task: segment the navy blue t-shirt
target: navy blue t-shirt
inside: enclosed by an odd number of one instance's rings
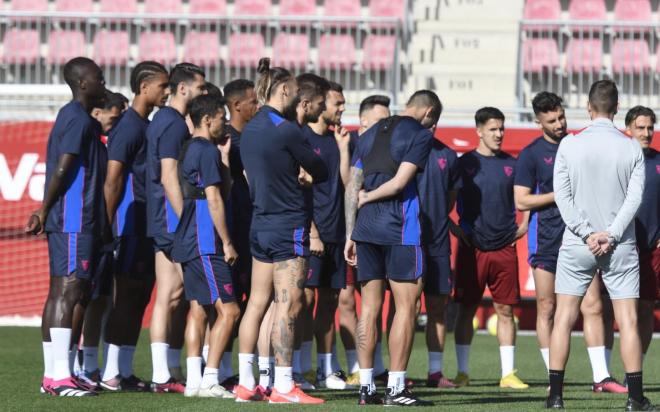
[[[660,236],[660,153],[651,148],[644,151],[645,161],[645,186],[641,204],[636,217],[636,238],[638,246],[642,249],[646,250],[654,248]]]
[[[164,189],[161,183],[161,160],[165,158],[178,159],[180,150],[186,140],[190,138],[189,130],[184,117],[176,110],[170,107],[162,107],[154,116],[146,131],[147,143],[147,153],[146,157],[147,169],[146,181],[147,199],[147,233],[150,237],[175,232],[179,220],[166,196]]]
[[[248,179],[253,209],[252,228],[260,230],[289,229],[309,226],[310,210],[303,188],[298,182],[299,168],[302,167],[313,176],[315,182],[320,183],[327,179],[328,171],[323,161],[313,150],[297,124],[287,120],[277,111],[269,106],[263,106],[255,116],[246,126],[241,136],[240,154]]]
[[[252,213],[252,206],[248,184],[244,174],[244,169],[240,154],[241,133],[229,124],[228,131],[231,137],[230,162],[230,169],[233,182],[231,190],[231,203],[233,220],[236,225],[238,230],[249,230]]]
[[[105,228],[107,222],[103,192],[107,160],[107,151],[100,139],[101,125],[87,113],[79,101],[71,101],[59,110],[55,123],[50,133],[47,145],[45,193],[61,156],[65,154],[71,154],[77,156],[65,179],[65,192],[56,199],[48,214],[45,224],[45,232],[68,233],[84,233],[100,235]]]
[[[172,255],[173,259],[178,262],[187,262],[199,256],[210,255],[216,255],[223,256],[222,243],[213,223],[206,199],[184,199],[184,205],[180,222],[175,233]],[[197,137],[189,145],[184,160],[177,166],[182,168],[183,178],[189,183],[200,188],[221,184],[221,170],[220,153],[214,144],[208,140]]]
[[[381,245],[421,245],[420,205],[418,188],[416,179],[412,179],[400,194],[394,198],[366,204],[358,210],[356,222],[351,238],[356,241]],[[393,130],[391,138],[390,153],[394,161],[400,163],[406,162],[414,164],[421,170],[426,166],[433,138],[431,132],[423,127],[420,123],[409,117],[404,117]],[[378,123],[361,135],[351,162],[354,167],[363,169],[363,159],[371,152],[380,123]],[[373,173],[364,177],[363,189],[371,191],[394,177],[384,173]]]
[[[547,141],[543,137],[539,137],[522,150],[517,161],[514,185],[530,188],[532,194],[544,194],[553,192],[553,173],[555,158],[559,145]],[[560,248],[565,226],[555,202],[542,208],[531,211],[530,216],[528,236],[528,243],[529,255],[544,255],[557,256]]]
[[[108,159],[120,162],[124,165],[124,185],[121,198],[113,221],[113,235],[118,236],[130,235],[135,236],[146,236],[146,196],[145,189],[146,167],[146,131],[149,124],[148,119],[144,119],[132,108],[128,108],[108,134]]]
[[[484,156],[473,150],[459,158],[459,168],[463,184],[458,197],[458,210],[461,228],[471,237],[476,247],[482,250],[496,250],[514,242],[517,229],[513,190],[515,166],[516,160],[509,154],[501,152],[495,156]]]
[[[329,131],[324,135],[318,135],[309,126],[303,126],[303,132],[315,153],[322,158],[328,169],[329,178],[323,183],[313,183],[313,219],[323,242],[337,243],[345,241],[344,192],[344,188],[340,172],[340,152],[333,132]]]
[[[462,186],[462,182],[458,167],[458,158],[456,152],[438,140],[433,138],[431,151],[424,169],[417,177],[417,183],[420,199],[423,242],[431,256],[448,256],[450,252],[450,245],[448,233],[449,225],[449,192],[459,190]]]

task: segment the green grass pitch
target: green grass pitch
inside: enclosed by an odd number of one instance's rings
[[[0,374],[3,384],[0,410],[13,411],[43,410],[54,411],[207,411],[263,410],[274,407],[280,410],[301,410],[301,406],[257,404],[240,404],[227,400],[185,398],[181,395],[139,393],[103,393],[97,398],[56,398],[40,395],[38,391],[42,369],[42,358],[39,329],[35,328],[1,327],[0,332]],[[519,336],[516,353],[516,364],[521,378],[532,386],[522,391],[502,390],[497,386],[500,372],[499,356],[496,338],[478,334],[474,340],[470,363],[471,386],[456,390],[426,389],[422,381],[426,376],[427,359],[423,335],[418,332],[409,366],[409,376],[416,381],[415,394],[436,402],[432,410],[471,411],[505,411],[538,410],[542,408],[547,386],[546,373],[534,336]],[[595,394],[590,391],[591,371],[583,339],[574,336],[572,354],[568,365],[565,398],[566,408],[576,410],[622,410],[625,405],[625,396],[608,394]],[[655,339],[645,361],[644,375],[646,395],[655,403],[660,403],[660,343]],[[315,393],[328,400],[325,405],[304,407],[308,409],[341,411],[358,410],[355,391],[318,391]],[[146,379],[150,377],[151,369],[147,330],[144,330],[136,356],[136,374]],[[445,363],[447,376],[454,377],[456,370],[453,337],[450,333],[447,340]],[[623,373],[616,346],[611,369],[614,376],[622,381]],[[344,364],[343,351],[340,347],[340,361]],[[381,407],[371,406],[367,410]]]

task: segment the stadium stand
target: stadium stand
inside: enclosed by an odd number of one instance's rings
[[[94,60],[101,66],[123,66],[127,64],[129,55],[130,41],[128,32],[120,31],[101,30],[96,35],[94,39],[93,56]]]
[[[363,60],[362,67],[366,70],[385,70],[393,65],[396,51],[396,37],[387,35],[369,35],[364,39],[363,56]]]
[[[145,13],[160,14],[166,13],[167,14],[178,14],[182,13],[183,7],[181,0],[144,0],[144,9]]]
[[[265,54],[265,44],[263,36],[258,33],[233,33],[229,39],[229,51],[228,62],[230,67],[239,68],[253,67],[256,61]]]
[[[296,70],[304,70],[308,64],[310,53],[310,48],[308,36],[304,34],[297,34],[279,33],[275,38],[273,44],[273,61],[274,65],[288,68]]]
[[[10,5],[10,9],[14,11],[48,11],[48,0],[11,0]]]
[[[3,64],[33,65],[36,64],[40,56],[40,50],[39,33],[35,30],[23,30],[11,27],[5,35],[3,43],[3,49],[2,60]]]
[[[214,67],[220,64],[220,41],[217,33],[213,32],[204,32],[190,31],[186,36],[183,45],[184,56],[183,59],[188,62],[201,66],[208,67]]]
[[[175,39],[173,33],[165,32],[147,31],[140,35],[138,46],[138,56],[139,60],[154,60],[166,64],[173,64],[177,59],[177,53]]]
[[[309,16],[316,15],[316,0],[280,0],[279,7],[279,16]]]
[[[269,16],[272,11],[272,5],[271,0],[235,0],[234,5],[234,15],[239,16]]]
[[[227,4],[225,0],[189,0],[188,4],[189,6],[189,13],[193,15],[199,14],[222,15],[227,14]]]
[[[650,70],[650,60],[649,45],[645,40],[639,39],[615,39],[612,48],[612,65],[614,73],[635,74],[639,74]]]
[[[522,53],[523,69],[525,72],[538,73],[559,67],[559,55],[557,43],[554,39],[527,39],[522,46],[523,50]]]
[[[46,60],[48,64],[64,65],[68,60],[78,56],[87,56],[84,34],[79,31],[58,30],[50,33],[48,44],[48,54]]]
[[[607,12],[606,5],[604,0],[572,0],[570,4],[568,11],[571,20],[598,20],[600,21],[607,20]]]
[[[603,47],[601,39],[572,39],[568,44],[566,61],[568,70],[577,73],[601,73],[603,62]]]
[[[55,0],[55,11],[70,12],[84,12],[88,13],[93,11],[93,4],[92,0]]]
[[[100,0],[100,11],[104,13],[137,13],[137,0]]]
[[[357,62],[355,42],[353,37],[349,35],[339,35],[325,34],[320,37],[318,49],[319,57],[318,64],[320,69],[339,69],[346,70],[351,68]]]

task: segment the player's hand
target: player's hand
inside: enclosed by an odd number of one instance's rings
[[[656,248],[660,249],[660,239],[659,239],[656,244]]]
[[[606,232],[598,232],[591,234],[587,240],[587,244],[591,253],[598,257],[602,256],[610,252],[612,247],[609,240],[609,234]]]
[[[358,193],[358,206],[357,204],[358,209],[359,209],[364,205],[370,201],[368,194],[368,192],[363,189],[361,189]]]
[[[450,231],[458,240],[462,242],[466,245],[472,247],[472,242],[470,238],[461,227],[457,225],[452,222],[450,222]]]
[[[299,173],[298,177],[298,181],[301,186],[307,187],[311,187],[313,184],[313,177],[307,172],[302,168],[301,167]]]
[[[238,254],[232,243],[231,242],[229,243],[223,243],[224,261],[232,267],[238,258]]]
[[[346,242],[344,251],[344,255],[346,262],[350,265],[354,267],[357,267],[357,260],[356,245],[354,241],[350,239],[349,238]]]
[[[516,241],[523,237],[527,232],[528,230],[528,225],[526,224],[522,224],[520,225],[519,225],[515,235],[515,240],[512,244],[512,246],[515,245]]]
[[[228,132],[225,135],[220,137],[217,142],[217,147],[223,156],[229,156],[229,155],[231,148],[231,138]]]
[[[312,254],[319,257],[324,255],[324,244],[320,238],[321,237],[315,236],[314,237],[310,237],[310,248],[311,254]]]
[[[340,151],[348,148],[350,143],[350,135],[348,130],[342,126],[339,125],[334,128],[334,135],[338,146]]]
[[[39,235],[43,233],[45,224],[46,217],[44,213],[39,209],[31,214],[26,225],[24,229],[25,233],[35,235]]]

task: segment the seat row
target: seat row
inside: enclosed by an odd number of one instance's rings
[[[234,33],[229,36],[227,59],[222,59],[220,36],[215,32],[189,31],[183,42],[183,60],[207,67],[219,65],[221,60],[231,67],[253,67],[261,56],[265,56],[266,48],[264,37],[258,33]],[[318,68],[348,70],[358,62],[356,42],[354,36],[339,34],[322,34],[316,47],[318,52]],[[35,64],[43,56],[38,30],[20,30],[13,27],[5,33],[1,63],[30,65]],[[129,63],[131,40],[128,32],[101,30],[96,35],[92,45],[93,57],[101,66],[123,66]],[[272,49],[274,64],[294,68],[305,68],[310,60],[311,51],[310,38],[307,34],[278,33],[273,40]],[[178,60],[177,45],[174,35],[169,32],[147,31],[140,33],[137,43],[137,60],[155,60],[169,65]],[[49,33],[45,58],[47,64],[62,64],[74,57],[88,54],[84,32],[59,30]],[[386,70],[391,68],[395,60],[396,36],[371,34],[365,37],[362,47],[362,60],[361,65],[364,70]]]
[[[652,8],[650,0],[617,0],[614,9],[614,21],[631,21],[652,22]],[[569,20],[582,20],[607,21],[607,10],[605,0],[571,0],[568,8]],[[525,4],[523,18],[527,20],[561,20],[562,11],[560,0],[527,0]]]

